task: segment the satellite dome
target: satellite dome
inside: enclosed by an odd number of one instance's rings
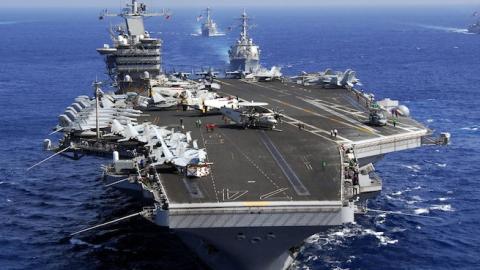
[[[404,105],[401,105],[397,107],[397,111],[402,115],[409,118],[410,114],[409,108]]]
[[[124,82],[132,82],[132,79],[130,75],[125,75],[124,78]]]

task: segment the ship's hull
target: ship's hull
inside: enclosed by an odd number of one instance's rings
[[[288,269],[294,260],[300,247],[305,239],[314,234],[324,230],[329,227],[257,227],[235,228],[181,229],[175,230],[182,241],[205,263],[213,269],[238,270],[279,270]]]
[[[128,195],[141,200],[149,201],[153,199],[153,194],[148,191],[142,187],[140,183],[128,180],[124,180],[129,176],[125,175],[116,175],[108,173],[104,175],[105,185],[109,185],[114,188]]]
[[[469,33],[480,34],[480,25],[476,25],[478,24],[469,26],[468,31]]]
[[[206,28],[202,28],[202,36],[206,37],[210,37],[218,35],[218,31],[217,33],[216,29],[212,28],[204,27]]]
[[[231,59],[230,62],[230,70],[233,71],[242,71],[247,73],[251,73],[259,68],[259,60],[255,59]]]
[[[162,227],[168,227],[177,233],[180,238],[200,259],[212,269],[233,270],[274,270],[287,269],[295,258],[305,239],[314,234],[335,226],[353,222],[354,211],[353,204],[344,205],[340,202],[296,202],[292,206],[290,202],[239,202],[203,204],[170,204],[168,209],[156,209],[151,216],[153,222]],[[250,207],[254,205],[264,205],[264,207]]]

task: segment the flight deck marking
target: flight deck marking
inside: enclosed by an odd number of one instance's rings
[[[308,170],[312,171],[313,169],[313,167],[312,167],[310,162],[308,160],[306,156],[302,156],[302,159],[307,169]]]
[[[214,164],[210,165],[210,174],[209,174],[211,181],[212,179],[212,184],[217,202],[220,202],[218,195],[218,191],[217,191],[215,182],[213,165]],[[204,146],[208,153],[207,145],[205,141],[205,139],[203,135],[202,129],[200,129],[200,133],[202,140]],[[208,163],[210,163],[209,158],[207,153],[206,159]]]
[[[352,141],[346,138],[339,136],[336,137],[336,139],[332,139],[329,132],[325,130],[321,129],[317,127],[296,119],[282,113],[282,117],[287,119],[291,121],[281,121],[296,127],[299,124],[301,124],[311,129],[312,130],[309,130],[305,129],[305,131],[329,141],[340,144],[347,143],[351,143]],[[306,111],[318,116],[325,117],[325,116],[316,113],[305,109]],[[273,91],[279,92],[278,90],[272,89],[264,86],[258,85],[260,87],[267,88],[265,89],[270,89]],[[273,100],[279,103],[283,103],[283,102],[276,99],[273,99],[269,97],[266,97]],[[232,85],[231,84],[232,88],[241,89],[236,86]],[[239,100],[243,101],[247,101],[247,100],[239,98]],[[257,84],[249,83],[244,81],[245,83],[250,84],[256,85]],[[328,135],[326,136],[325,136],[318,133],[322,133]],[[230,94],[223,92],[222,92],[220,92],[228,95]],[[298,107],[296,107],[301,110],[303,109]],[[337,140],[337,138],[339,139],[341,140]]]
[[[278,149],[268,136],[266,134],[262,129],[261,134],[261,139],[275,161],[291,184],[298,195],[302,196],[306,196],[310,195],[310,194],[297,175],[290,165],[286,160]]]
[[[349,127],[357,129],[361,131],[373,134],[381,137],[383,135],[376,134],[367,129],[363,127],[354,126],[354,125],[340,121],[340,120],[335,119],[319,114],[310,110],[299,107],[288,103],[283,101],[272,98],[269,98],[277,102],[296,109],[307,112],[308,113],[324,118],[326,118],[334,122],[336,122],[340,124],[345,125]],[[341,139],[346,140],[348,140],[349,139],[343,138]],[[327,132],[326,132],[327,134],[329,133]]]
[[[337,112],[320,103],[313,100],[309,100],[301,98],[299,99],[301,99],[305,102],[317,107],[344,120],[348,122],[356,128],[365,130],[369,132],[378,136],[382,137],[384,136],[380,134],[374,129],[369,127],[363,126],[358,125],[358,120],[349,118],[347,116]]]
[[[222,190],[224,202],[225,200],[225,198],[232,201],[236,200],[241,197],[247,193],[248,193],[248,190],[236,191],[232,191],[227,188]]]
[[[323,103],[322,105],[338,110],[346,113],[355,115],[366,114],[367,112],[363,110],[364,111],[362,111],[348,107],[349,106],[340,105],[336,103],[320,99],[314,99],[310,99],[316,102]]]
[[[222,133],[225,138],[230,141],[230,142],[235,149],[255,168],[268,180],[269,180],[272,185],[276,188],[278,189],[280,188],[276,182],[272,179],[247,155],[242,151],[240,149],[234,142],[221,131],[221,129],[218,129],[219,132]],[[285,196],[289,196],[285,193],[284,194]]]
[[[280,188],[282,189],[278,189],[268,193],[264,194],[259,197],[260,200],[264,200],[278,194],[283,192],[289,189],[287,188]]]
[[[371,131],[375,129],[369,129],[366,127],[358,126],[354,126],[343,122],[317,113],[307,109],[298,107],[294,105],[284,102],[273,98],[269,98],[271,99],[278,102],[291,107],[296,108],[301,110],[315,115],[321,117],[327,118],[335,122],[352,127],[353,128],[359,129],[361,131],[377,135],[378,136],[382,137],[383,135],[377,133],[376,131]],[[244,81],[248,84],[250,84],[277,92],[282,92],[279,90],[274,88],[261,85],[256,83],[248,82]],[[298,97],[302,99],[303,99],[302,95],[295,95]],[[328,111],[329,109],[325,110]]]
[[[282,117],[287,119],[291,121],[283,121],[281,122],[286,123],[295,126],[300,123],[306,127],[308,127],[312,130],[309,130],[305,129],[305,131],[333,142],[340,143],[346,143],[353,142],[347,138],[340,136],[335,137],[342,140],[340,141],[331,138],[330,133],[330,132],[307,123],[296,119],[282,113]],[[300,110],[304,110],[304,109],[289,104],[282,101],[271,98],[273,100],[277,102],[288,106],[292,106]],[[326,118],[329,118],[311,111],[305,109],[306,112],[312,113],[312,114]],[[329,135],[325,136],[317,133],[321,133]]]

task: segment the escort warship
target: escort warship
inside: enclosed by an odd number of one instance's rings
[[[469,25],[467,30],[468,30],[469,33],[480,34],[480,20],[477,21],[473,24]]]
[[[250,73],[254,72],[260,68],[259,62],[260,60],[260,52],[259,46],[253,43],[253,39],[248,35],[249,26],[248,25],[248,21],[249,19],[246,12],[244,11],[241,16],[241,20],[242,22],[241,26],[242,30],[239,38],[234,45],[231,46],[228,52],[230,64],[230,70],[233,72]]]
[[[358,82],[355,71],[306,73],[290,78],[266,72],[241,79],[218,78],[215,72],[198,73],[199,80],[190,80],[186,74],[163,74],[160,61],[161,40],[150,37],[143,24],[143,17],[156,15],[147,13],[145,6],[134,0],[120,15],[126,23],[113,37],[113,48],[107,45],[98,50],[105,58],[108,72],[115,85],[115,93],[106,93],[99,82],[94,83],[95,97],[80,96],[61,114],[55,131],[64,133],[62,139],[54,146],[48,138],[44,143],[46,149],[74,158],[92,154],[110,155],[113,161],[103,167],[105,185],[137,195],[148,202],[148,206],[136,213],[99,226],[107,225],[134,216],[141,216],[160,226],[169,228],[211,269],[288,269],[306,238],[321,231],[353,222],[355,214],[365,211],[364,202],[382,190],[382,180],[375,172],[374,164],[388,153],[430,145],[448,144],[450,136],[447,132],[434,139],[431,131],[411,117],[408,108],[397,101],[387,99],[376,101],[373,95],[356,89]],[[229,52],[232,71],[257,69],[260,51],[247,35],[247,16],[244,11],[241,37]],[[76,232],[83,233],[98,226]]]
[[[225,34],[218,31],[217,25],[214,21],[211,16],[211,8],[207,8],[204,12],[206,16],[204,21],[202,22],[201,27],[201,32],[202,36],[207,37],[221,36],[225,35]],[[196,18],[198,19],[196,20],[200,20],[203,18],[203,14],[202,14]]]

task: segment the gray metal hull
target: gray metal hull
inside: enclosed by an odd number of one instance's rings
[[[237,71],[252,72],[258,69],[259,67],[259,60],[249,59],[232,59],[230,62],[230,70],[233,71]]]
[[[476,24],[469,26],[468,31],[470,33],[480,34],[480,24]]]
[[[125,181],[120,181],[125,178],[129,176],[123,175],[108,175],[108,174],[104,176],[106,185],[113,184],[110,186],[132,197],[144,200],[153,200],[153,194],[148,191],[142,187],[142,185],[137,182]]]
[[[287,269],[292,263],[297,254],[298,249],[306,238],[327,228],[328,227],[259,227],[237,228],[181,229],[175,230],[184,243],[199,256],[201,260],[213,269],[240,270],[274,270]]]

